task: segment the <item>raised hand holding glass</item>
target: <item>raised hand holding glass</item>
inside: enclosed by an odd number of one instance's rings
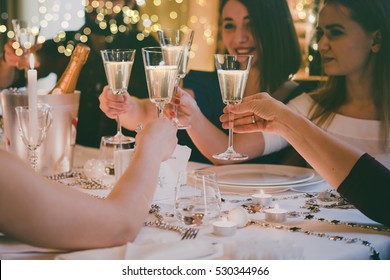
[[[107,78],[108,84],[113,94],[126,94],[130,78],[132,68],[136,51],[132,49],[109,49],[107,50],[102,50],[101,53],[102,57]],[[119,114],[116,119],[117,121],[117,134],[107,140],[111,141],[114,144],[130,143],[134,142],[134,138],[122,134],[122,131]]]
[[[174,90],[175,82],[177,76],[183,53],[181,49],[178,50],[177,54],[173,56],[159,47],[144,47],[142,52],[145,68],[149,97],[152,103],[155,103],[158,109],[158,117],[162,118],[165,105],[170,102]]]
[[[237,104],[241,103],[246,85],[253,55],[237,55],[215,54],[215,60],[218,76],[223,102],[226,104]],[[236,152],[233,147],[233,123],[232,114],[229,112],[229,130],[228,147],[226,151],[220,154],[213,155],[214,158],[222,160],[244,160],[248,158],[248,156]]]

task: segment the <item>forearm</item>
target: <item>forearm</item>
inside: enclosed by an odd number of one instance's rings
[[[159,166],[159,158],[155,159],[150,155],[140,158],[136,156],[121,180],[116,185],[107,199],[97,199],[75,190],[69,188],[36,175],[33,170],[19,160],[12,159],[10,154],[2,152],[0,162],[4,167],[0,172],[0,231],[21,241],[37,246],[65,249],[80,249],[117,246],[133,240],[139,231],[147,214],[157,181]],[[145,167],[148,167],[148,172],[145,172]],[[23,174],[23,176],[16,176],[16,174]]]
[[[358,159],[363,153],[354,149],[354,148],[335,139],[307,119],[290,111],[284,111],[278,118],[276,128],[277,132],[285,138],[305,159],[314,169],[336,189],[347,176]]]

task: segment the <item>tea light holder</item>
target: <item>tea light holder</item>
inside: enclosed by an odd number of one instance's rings
[[[231,236],[235,234],[237,228],[237,224],[231,221],[229,221],[224,217],[222,220],[214,222],[213,225],[213,230],[214,234],[221,236]]]
[[[265,215],[265,220],[269,222],[279,223],[284,222],[286,221],[287,217],[287,210],[279,208],[278,203],[277,205],[276,203],[274,208],[265,209],[264,211]]]
[[[240,207],[236,207],[230,210],[227,217],[228,220],[236,224],[238,228],[242,228],[242,227],[246,226],[249,220],[248,214],[246,210],[242,207],[238,206]]]
[[[264,207],[266,207],[270,205],[272,201],[272,195],[270,194],[265,194],[263,190],[261,190],[260,193],[253,194],[252,196],[252,200],[254,203]]]

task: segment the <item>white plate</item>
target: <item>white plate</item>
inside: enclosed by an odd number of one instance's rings
[[[316,172],[315,171],[315,175],[311,180],[301,183],[292,185],[291,188],[291,190],[299,192],[313,192],[322,191],[323,188],[324,189],[328,188],[330,186],[323,186],[323,184],[321,184],[322,189],[321,190],[318,185],[321,183],[325,182],[325,180]]]
[[[314,171],[314,177],[308,181],[296,184],[289,185],[273,186],[256,186],[234,185],[229,185],[219,184],[220,189],[222,193],[229,193],[250,194],[257,193],[262,190],[266,193],[276,193],[291,190],[298,192],[319,192],[324,190],[329,187],[323,184],[320,184],[326,181]]]
[[[282,186],[296,184],[306,182],[314,177],[314,171],[309,168],[281,165],[255,164],[236,164],[232,165],[214,166],[205,168],[203,169],[216,171],[219,184],[224,185],[255,187],[260,187],[258,186],[267,187],[274,186],[279,188]]]

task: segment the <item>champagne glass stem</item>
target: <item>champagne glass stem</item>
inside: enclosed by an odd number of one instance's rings
[[[234,120],[234,116],[230,111],[229,113],[229,126],[228,143],[228,152],[234,152],[233,145],[233,134]]]
[[[38,160],[36,151],[36,147],[31,147],[29,150],[29,157],[30,163],[34,171],[37,171],[37,160]]]
[[[122,129],[119,115],[116,116],[117,128],[117,135],[122,135]]]
[[[162,118],[163,116],[163,112],[165,105],[163,102],[162,103],[158,103],[158,118]]]
[[[173,108],[174,113],[174,117],[173,117],[172,121],[176,126],[180,125],[179,120],[177,117],[177,106],[179,105],[174,105]],[[178,85],[179,87],[180,78],[181,77],[177,77],[175,81],[174,90],[175,95],[177,93]]]

